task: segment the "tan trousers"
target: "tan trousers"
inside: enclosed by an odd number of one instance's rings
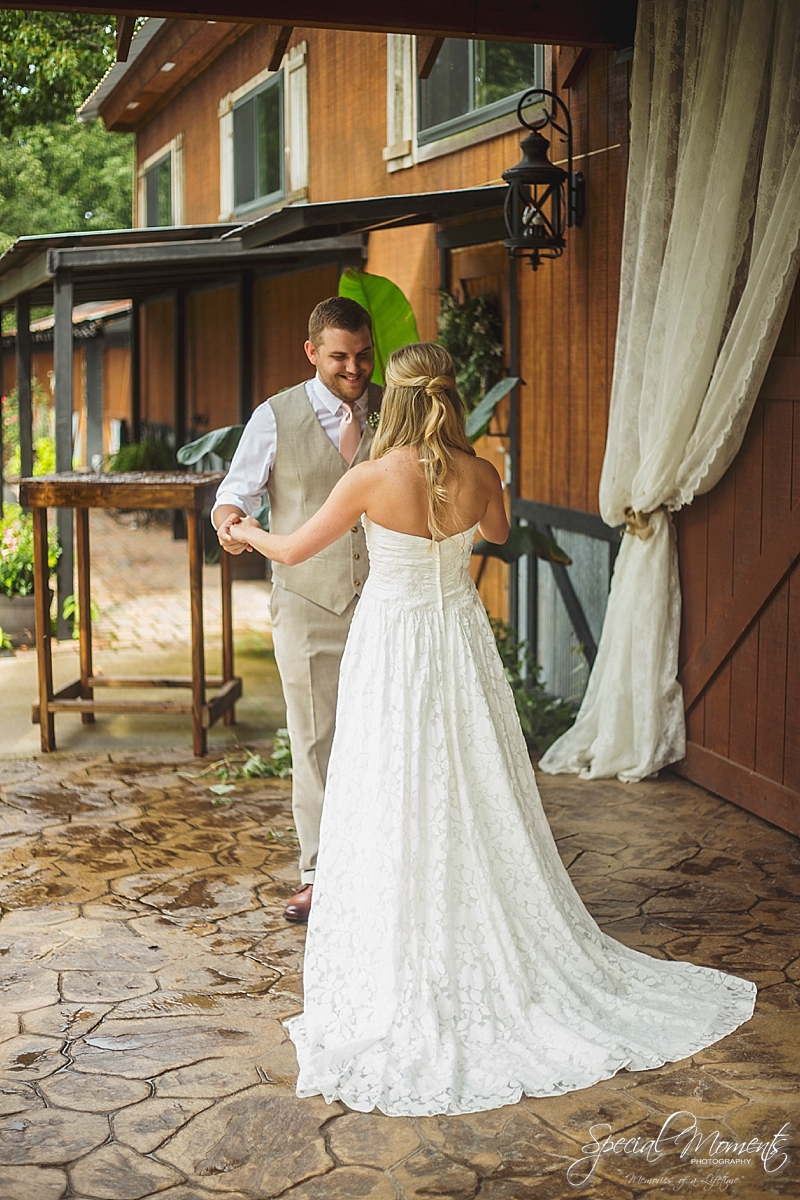
[[[271,600],[272,627],[276,661],[282,682],[293,761],[292,794],[293,815],[300,844],[300,874],[302,884],[313,882],[319,843],[319,832],[326,776],[334,729],[340,661],[356,604],[356,596],[341,616],[275,584]]]

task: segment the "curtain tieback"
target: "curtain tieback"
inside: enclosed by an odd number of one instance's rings
[[[634,535],[644,541],[649,539],[654,534],[654,529],[650,523],[650,519],[654,512],[664,511],[666,506],[662,505],[651,512],[635,512],[633,508],[628,507],[624,510],[625,520],[625,526],[624,533]]]

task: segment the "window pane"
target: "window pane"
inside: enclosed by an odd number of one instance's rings
[[[419,82],[419,129],[426,129],[467,113],[471,109],[470,86],[470,43],[462,39],[446,39],[441,49],[428,79]]]
[[[251,100],[233,110],[234,164],[234,201],[237,206],[250,202],[256,198],[256,156],[255,133],[255,101]]]
[[[158,216],[157,225],[162,226],[170,226],[172,222],[172,194],[171,171],[171,157],[161,162],[157,167],[158,209]]]
[[[146,211],[145,222],[148,227],[153,227],[158,225],[158,176],[157,167],[152,167],[145,173],[145,181]]]
[[[276,84],[264,90],[256,97],[257,107],[258,171],[258,196],[269,196],[282,190],[281,156],[282,152],[282,130],[280,85]]]
[[[475,54],[475,107],[480,108],[533,86],[535,82],[535,46],[528,44],[489,42],[475,42],[474,46]]]

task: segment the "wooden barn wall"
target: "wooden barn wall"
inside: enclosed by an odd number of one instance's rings
[[[120,346],[106,346],[103,357],[103,451],[108,454],[110,442],[110,429],[112,420],[126,420],[130,431],[131,413],[131,360],[129,347]]]
[[[586,178],[586,214],[582,226],[567,231],[567,246],[561,259],[544,263],[534,273],[524,261],[519,268],[521,374],[518,478],[521,497],[597,514],[598,488],[606,436],[617,312],[623,214],[628,154],[628,63],[615,64],[613,53],[594,51],[573,88],[561,92],[571,111],[575,132],[575,166]],[[559,160],[558,140],[554,137],[552,159]]]
[[[143,304],[141,308],[141,418],[143,422],[172,428],[174,424],[174,307],[172,299]]]
[[[32,376],[44,390],[50,394],[52,400],[53,355],[52,344],[43,346],[34,344],[31,354],[31,370]],[[17,379],[15,350],[11,349],[2,354],[2,394],[7,395],[16,387]]]
[[[257,280],[254,286],[253,305],[253,342],[254,346],[253,381],[254,404],[259,403],[283,389],[313,376],[314,372],[302,348],[308,336],[308,317],[318,302],[337,293],[339,274],[338,266],[332,265],[280,277]]]
[[[238,328],[238,287],[226,287],[187,294],[186,300],[186,349],[187,427],[189,440],[213,428],[239,423]]]
[[[439,294],[439,257],[435,240],[435,228],[432,224],[401,229],[374,232],[369,235],[366,271],[390,278],[405,294],[415,314],[421,339],[432,340],[438,336]]]
[[[762,554],[787,535],[790,515],[800,506],[800,298],[796,289],[773,359],[738,456],[719,484],[679,513],[676,520],[683,598],[681,661],[682,670],[734,602]],[[800,565],[795,564],[687,713],[687,758],[678,768],[681,773],[789,830],[800,832],[800,610]]]

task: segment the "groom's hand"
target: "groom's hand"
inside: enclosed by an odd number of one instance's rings
[[[230,554],[237,555],[246,550],[251,551],[252,547],[234,539],[231,532],[232,528],[241,521],[243,515],[236,511],[227,513],[217,529],[218,540],[223,549]]]

